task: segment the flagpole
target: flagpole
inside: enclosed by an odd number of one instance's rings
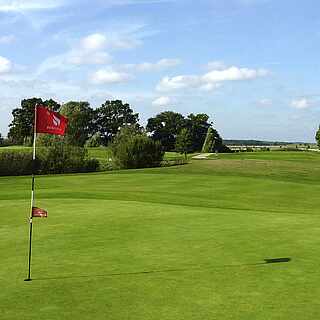
[[[29,225],[30,223],[29,230],[29,245],[28,266],[28,278],[24,280],[27,281],[31,281],[31,263],[32,243],[32,239],[33,219],[33,212],[35,193],[35,172],[36,162],[35,164],[36,158],[36,142],[37,134],[36,130],[37,118],[37,104],[35,104],[34,113],[34,122],[33,147],[32,168],[32,178],[31,199],[31,203],[30,214]]]

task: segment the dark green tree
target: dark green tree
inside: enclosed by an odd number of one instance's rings
[[[178,135],[177,134],[176,143],[176,151],[180,153],[185,155],[185,159],[187,159],[187,154],[192,151],[192,146],[193,142],[191,133],[190,132],[187,128],[182,128]]]
[[[318,147],[320,148],[320,125],[318,130],[317,130],[315,138],[317,142]]]
[[[16,144],[31,144],[32,142],[33,129],[34,115],[34,109],[36,104],[40,104],[46,106],[54,111],[59,111],[61,105],[51,99],[44,101],[40,98],[33,98],[29,99],[25,99],[21,101],[21,107],[17,108],[12,111],[13,120],[9,126],[9,131],[8,136],[9,140]]]
[[[138,121],[139,121],[139,117],[138,113],[134,113],[129,104],[124,103],[120,100],[116,100],[112,101],[107,100],[101,107],[95,110],[95,132],[99,132],[101,136],[101,140],[104,145],[106,145],[111,142],[120,130],[122,128],[127,126],[131,126],[135,127],[139,129],[140,127]]]
[[[160,141],[161,145],[162,145],[165,151],[170,151],[175,150],[176,138],[181,129],[185,126],[185,120],[183,116],[179,113],[174,112],[170,111],[166,111],[159,114],[154,117],[149,119],[146,128],[147,132],[151,133],[152,139],[156,141]]]
[[[138,132],[132,127],[123,127],[120,131],[115,138],[112,145],[112,149],[114,160],[118,167],[126,169],[139,168],[155,167],[160,166],[162,159],[163,161],[164,152],[161,145],[159,141],[154,141],[150,138],[144,133]]]
[[[3,146],[4,142],[4,138],[2,136],[0,132],[0,146]]]
[[[208,122],[210,117],[206,114],[196,114],[190,113],[192,114],[189,114],[186,120],[186,126],[188,129],[191,135],[192,139],[192,151],[196,152],[200,152],[201,151],[207,134],[208,128],[210,128],[212,124]]]
[[[88,102],[83,102],[71,101],[61,106],[60,113],[68,118],[68,124],[65,139],[67,143],[72,145],[79,146],[84,146],[85,142],[93,135],[94,129],[94,119],[95,113]]]

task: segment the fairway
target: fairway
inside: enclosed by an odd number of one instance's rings
[[[34,219],[32,282],[23,282],[27,275],[28,226],[30,177],[0,177],[0,276],[1,280],[0,303],[0,320],[128,319],[132,320],[223,319],[264,320],[277,319],[318,319],[320,314],[320,261],[319,252],[320,222],[320,153],[260,152],[213,156],[211,160],[194,160],[188,165],[172,167],[90,174],[43,176],[37,178],[36,205],[49,211],[48,219]],[[265,259],[290,258],[290,262],[265,264]]]

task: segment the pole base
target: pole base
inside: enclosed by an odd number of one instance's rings
[[[32,281],[32,279],[30,278],[23,280],[27,282],[29,281]]]

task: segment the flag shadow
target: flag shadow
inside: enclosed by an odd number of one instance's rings
[[[114,277],[142,275],[155,274],[167,273],[182,272],[203,271],[208,270],[216,270],[226,268],[233,268],[250,267],[281,263],[287,263],[293,260],[290,258],[275,258],[271,259],[264,259],[264,262],[255,263],[247,264],[231,265],[211,266],[190,266],[187,268],[177,268],[173,269],[153,270],[132,272],[123,272],[113,273],[85,275],[74,275],[54,277],[34,278],[31,280],[36,281],[57,280],[80,279],[93,278]]]

